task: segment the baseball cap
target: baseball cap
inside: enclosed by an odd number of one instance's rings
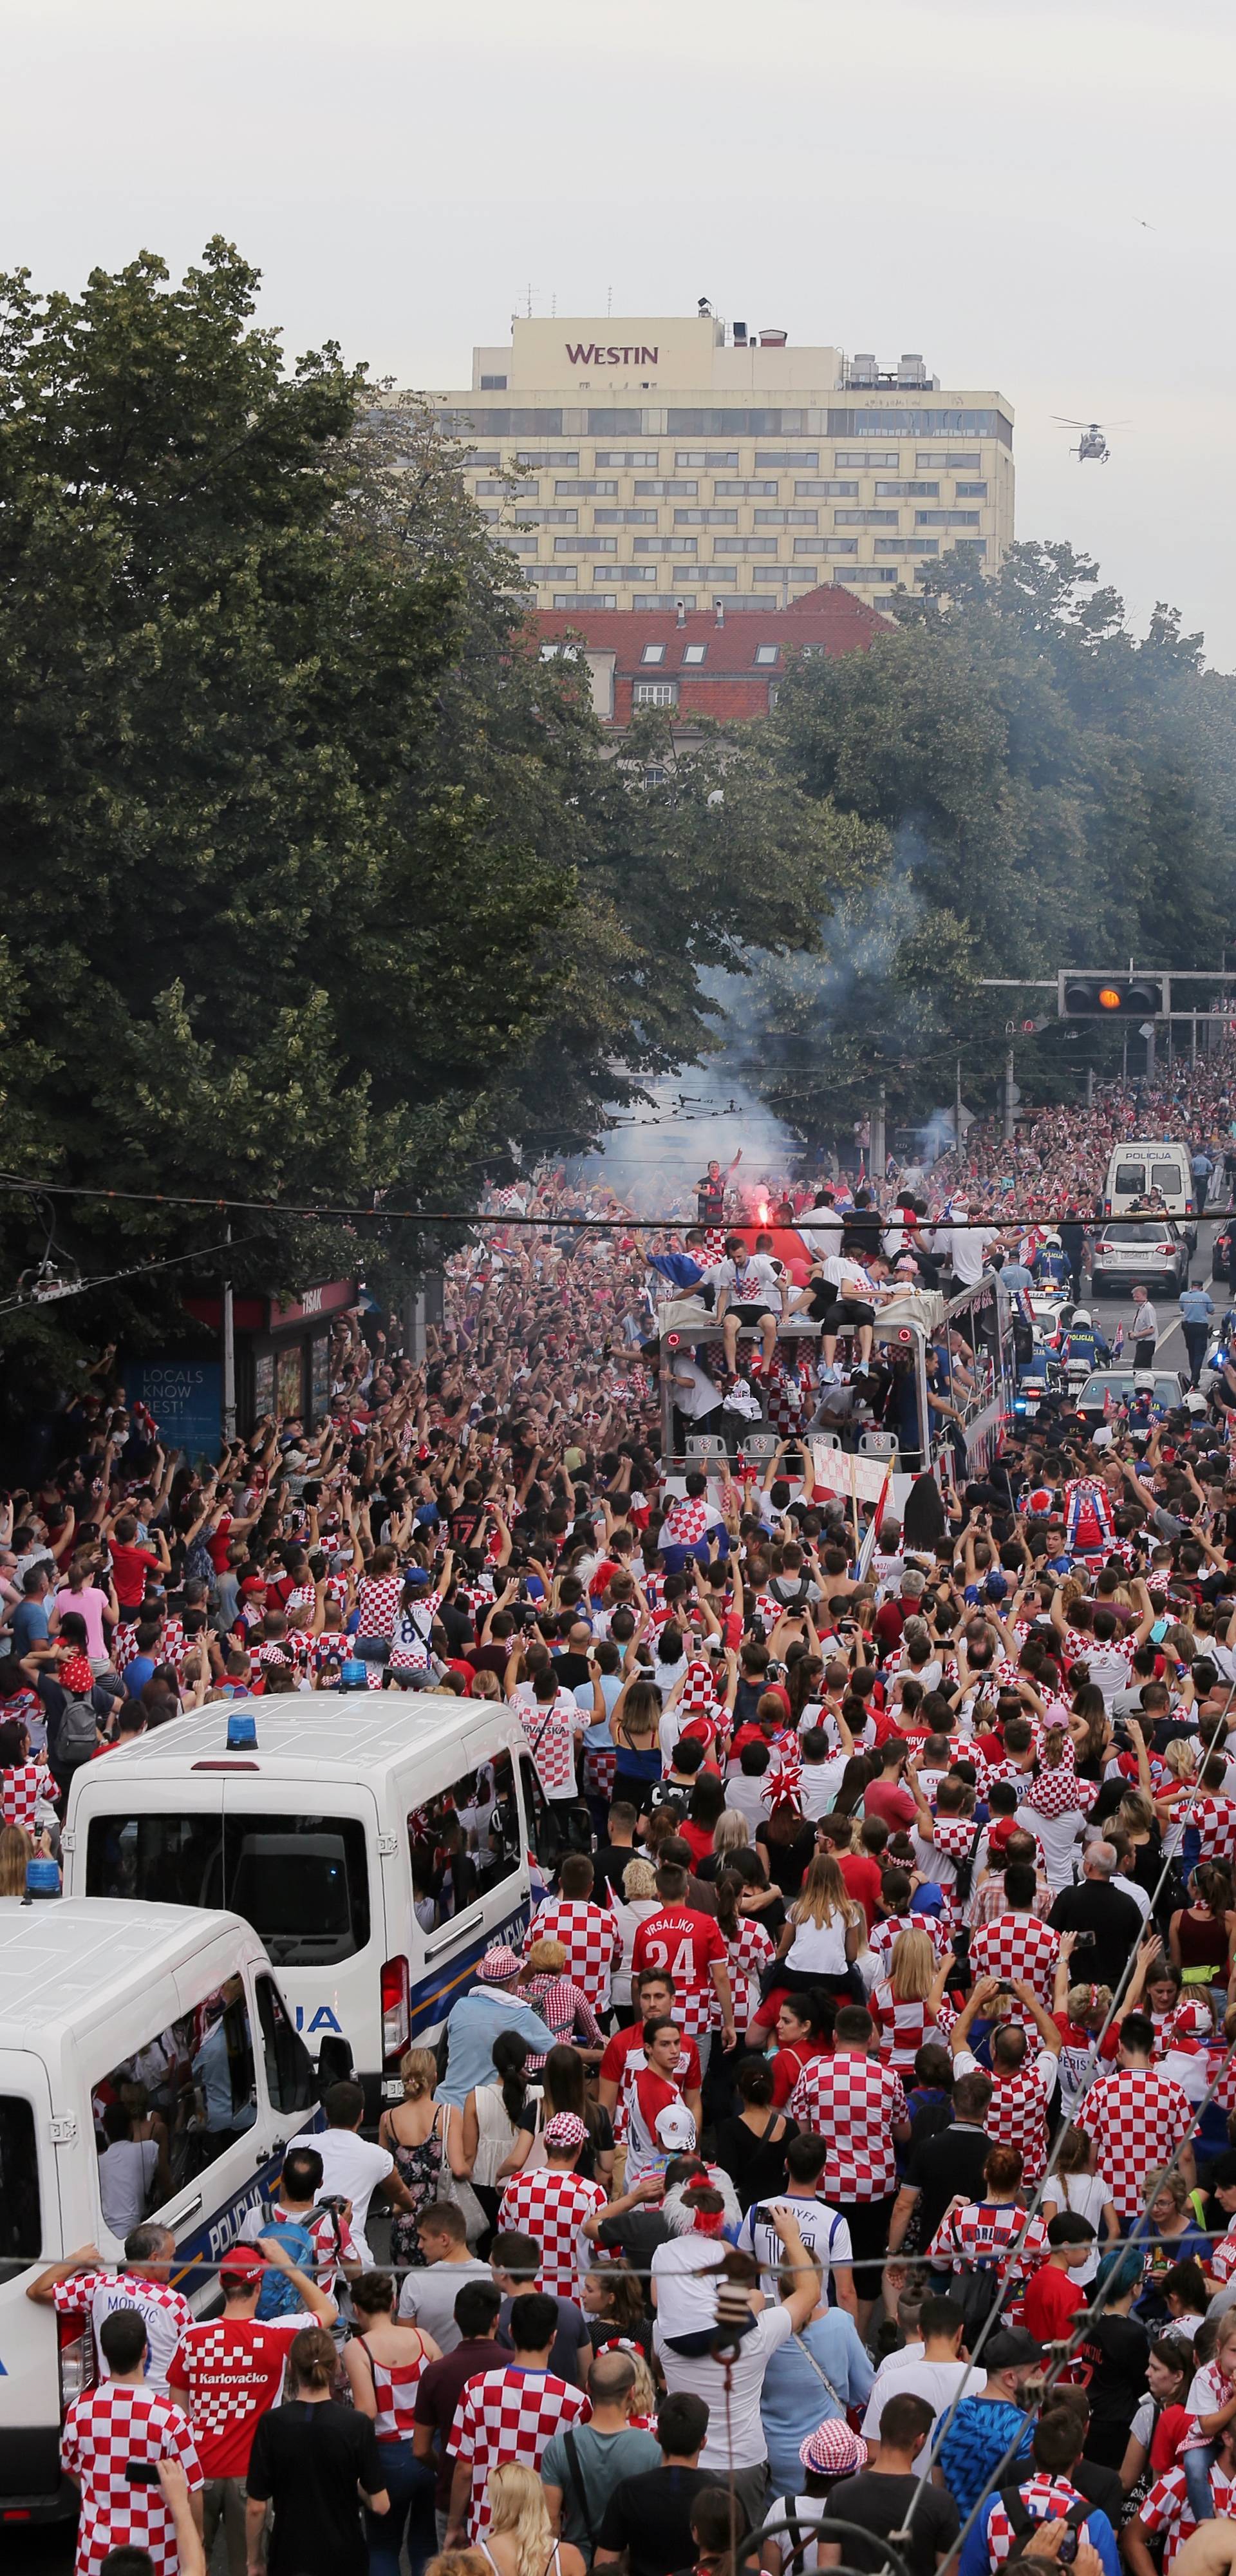
[[[230,2247],[220,2259],[219,2278],[249,2281],[256,2283],[270,2266],[267,2260],[256,2248],[243,2244],[237,2244]]]
[[[1023,2328],[1010,2327],[1002,2330],[990,2338],[984,2348],[984,2357],[990,2369],[997,2370],[1036,2366],[1041,2360],[1041,2349],[1036,2339]]]
[[[696,2143],[696,2126],[693,2116],[684,2103],[666,2105],[657,2115],[655,2125],[658,2144],[667,2149],[693,2148]]]
[[[543,2133],[545,2146],[570,2152],[582,2146],[588,2135],[586,2123],[576,2114],[565,2112],[554,2115],[546,2125]]]
[[[1206,2006],[1196,2001],[1185,2000],[1178,2007],[1170,2022],[1170,2038],[1196,2039],[1212,2037],[1214,2028],[1212,2015]]]
[[[802,2442],[799,2452],[800,2460],[805,2467],[820,2474],[842,2477],[853,2475],[865,2465],[868,2458],[868,2446],[840,2417],[826,2420]]]
[[[1152,1391],[1155,1384],[1154,1374],[1151,1370],[1137,1369],[1133,1375],[1133,1387],[1135,1391]]]

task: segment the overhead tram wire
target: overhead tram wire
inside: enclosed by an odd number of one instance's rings
[[[682,1214],[598,1216],[549,1211],[534,1213],[331,1204],[326,1201],[285,1202],[218,1195],[126,1190],[105,1185],[70,1184],[28,1179],[0,1172],[0,1190],[122,1205],[195,1208],[321,1223],[386,1222],[423,1227],[456,1226],[474,1230],[525,1228],[545,1230],[621,1231],[633,1225],[644,1231],[695,1229],[702,1221]],[[965,1217],[948,1214],[919,1220],[928,1230],[1009,1232],[1018,1227],[1057,1228],[1066,1221],[1096,1227],[1106,1221],[1094,1215],[1080,1215],[1075,1207],[1052,1212],[1037,1209],[1028,1213],[1003,1208]],[[795,1216],[791,1230],[811,1230],[812,1208],[804,1208]],[[722,1221],[725,1231],[756,1221],[740,1214]],[[1163,1212],[1142,1211],[1147,1224]],[[880,1221],[892,1225],[893,1213]],[[846,1210],[835,1211],[844,1221]]]
[[[40,1296],[33,1291],[0,1303],[0,1316],[62,1303],[70,1298],[171,1267],[213,1258],[225,1252],[230,1253],[246,1245],[265,1239],[259,1230],[249,1235],[226,1239],[222,1242],[139,1264],[107,1274],[68,1282],[51,1293]]]

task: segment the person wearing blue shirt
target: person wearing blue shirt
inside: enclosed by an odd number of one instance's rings
[[[1203,1147],[1199,1146],[1190,1159],[1190,1171],[1194,1187],[1197,1214],[1199,1218],[1204,1214],[1208,1189],[1215,1167],[1213,1162]]]
[[[683,1297],[690,1295],[704,1277],[702,1257],[704,1246],[703,1230],[693,1229],[686,1234],[684,1250],[647,1252],[641,1235],[634,1236],[635,1248],[642,1258]]]
[[[502,2030],[514,2031],[537,2056],[546,2055],[554,2044],[554,2036],[523,1994],[513,1990],[520,1973],[520,1961],[510,1949],[498,1944],[487,1951],[474,1970],[478,1982],[452,2006],[447,2021],[447,2066],[437,2089],[437,2099],[463,2107],[471,2091],[493,2080],[493,2041]]]
[[[1070,2476],[1081,2457],[1084,2434],[1081,2415],[1074,2409],[1061,2407],[1040,2417],[1032,2437],[1032,2473],[1015,2481],[1022,2505],[1032,2521],[1061,2518],[1086,2502]],[[964,2541],[958,2564],[958,2576],[988,2576],[994,2561],[989,2544],[988,2531],[994,2520],[1010,2520],[997,2490],[980,2509]],[[1121,2576],[1114,2530],[1106,2513],[1090,2507],[1076,2524],[1102,2561],[1104,2576]],[[1014,2530],[1011,2549],[1003,2555],[1018,2554],[1022,2534]]]
[[[988,2374],[985,2388],[960,2400],[940,2448],[939,2464],[946,2486],[954,2496],[962,2520],[968,2517],[989,2478],[1015,2446],[1003,2484],[1021,2476],[1021,2461],[1030,2457],[1034,2426],[1033,2414],[1018,2404],[1018,2396],[1028,2373],[1042,2369],[1039,2343],[1021,2328],[1007,2328],[992,2334],[981,2355]]]
[[[1205,1359],[1216,1309],[1209,1292],[1201,1280],[1193,1280],[1181,1291],[1179,1301],[1182,1328],[1189,1359],[1192,1388],[1198,1385],[1201,1368]]]

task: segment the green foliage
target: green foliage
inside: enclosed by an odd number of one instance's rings
[[[832,809],[883,828],[892,854],[884,872],[825,928],[828,972],[812,980],[774,960],[759,970],[759,991],[771,1037],[763,1068],[765,1093],[778,1089],[816,1133],[853,1114],[884,1080],[892,1118],[913,1116],[951,1097],[958,1049],[967,1089],[981,1097],[1003,1066],[1006,1021],[1018,1023],[1018,1081],[1057,1094],[1118,1043],[1110,1031],[1070,1035],[1055,1023],[1028,1041],[1019,1023],[1054,1008],[1048,995],[982,992],[980,976],[1048,976],[1061,964],[1218,966],[1236,884],[1236,691],[1201,674],[1201,638],[1181,636],[1177,615],[1160,604],[1142,641],[1127,632],[1121,601],[1067,545],[1016,545],[992,582],[951,555],[933,568],[920,597],[901,602],[901,627],[862,656],[801,661],[787,680],[768,728],[775,761]]]

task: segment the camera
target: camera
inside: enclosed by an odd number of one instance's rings
[[[1074,1949],[1094,1948],[1096,1944],[1096,1933],[1092,1930],[1080,1930],[1074,1936]]]

